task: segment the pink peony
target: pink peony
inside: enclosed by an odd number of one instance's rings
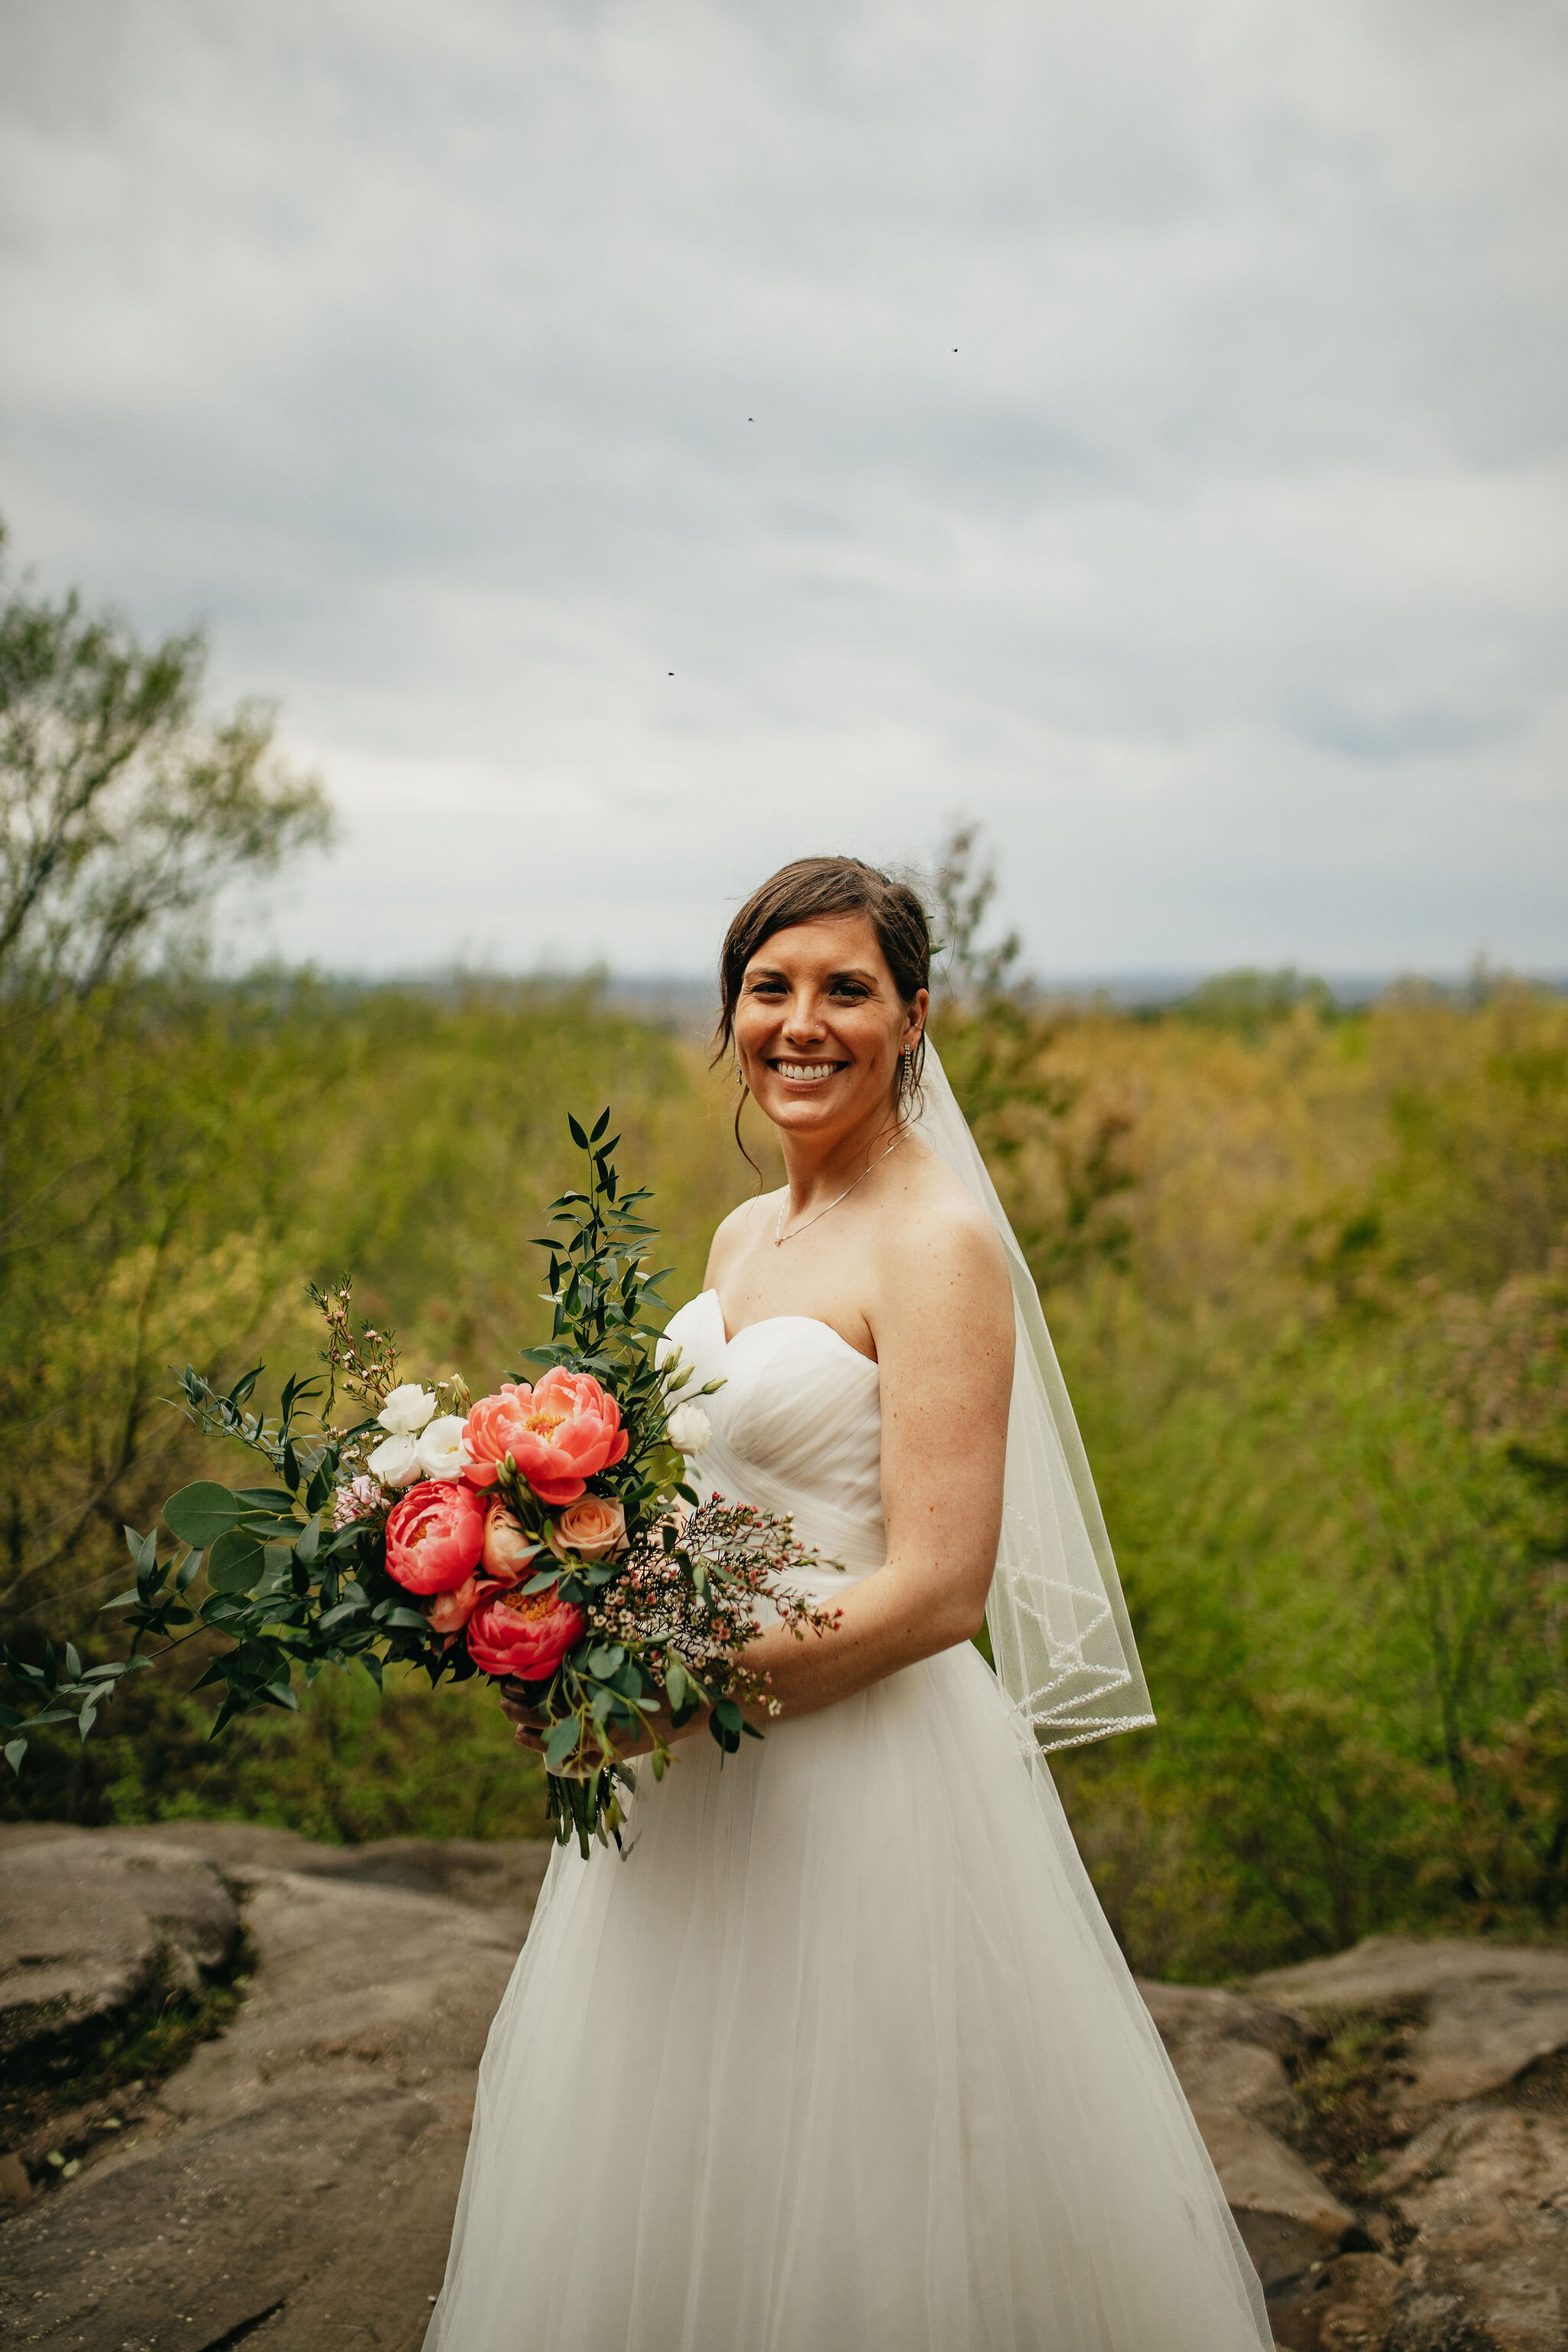
[[[387,1521],[385,1566],[389,1575],[411,1592],[421,1595],[456,1591],[473,1572],[479,1560],[484,1537],[485,1506],[472,1489],[454,1482],[424,1481],[410,1487],[395,1507]]]
[[[587,1478],[621,1461],[628,1447],[616,1402],[590,1374],[574,1374],[554,1366],[533,1386],[506,1383],[499,1394],[481,1400],[469,1412],[463,1437],[464,1474],[475,1486],[492,1487],[507,1454],[539,1499],[551,1507],[574,1502],[584,1493]]]
[[[483,1586],[484,1597],[468,1622],[468,1645],[477,1664],[486,1675],[533,1682],[547,1680],[582,1635],[587,1623],[584,1612],[550,1591],[519,1599]]]
[[[512,1587],[526,1574],[542,1547],[523,1534],[506,1508],[498,1501],[487,1514],[481,1562],[486,1576],[500,1586]]]

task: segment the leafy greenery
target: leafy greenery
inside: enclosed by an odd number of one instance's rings
[[[1404,1925],[1559,1934],[1568,1907],[1568,1707],[1563,1641],[1568,1528],[1568,1279],[1553,1254],[1568,1223],[1568,1006],[1501,983],[1457,1003],[1413,991],[1347,1015],[1297,1003],[1256,1032],[1012,999],[1007,1047],[1037,1090],[1014,1151],[987,1148],[1037,1262],[1128,1587],[1161,1727],[1058,1759],[1056,1771],[1096,1881],[1127,1948],[1151,1971],[1212,1979]],[[267,977],[230,991],[144,981],[89,1002],[0,1006],[0,1071],[25,1055],[41,1073],[18,1111],[17,1151],[35,1181],[12,1198],[0,1276],[0,1532],[10,1638],[37,1660],[45,1624],[70,1634],[87,1667],[110,1654],[98,1604],[123,1584],[121,1520],[145,1527],[163,1494],[226,1468],[168,1406],[171,1361],[242,1333],[223,1379],[310,1352],[301,1275],[356,1262],[367,1308],[441,1372],[552,1345],[553,1309],[530,1275],[531,1202],[573,1181],[565,1108],[595,1096],[625,1105],[626,1151],[656,1187],[676,1297],[700,1286],[708,1234],[746,1175],[698,1049],[571,991],[342,992]],[[542,1826],[542,1781],[484,1691],[422,1701],[416,1686],[305,1696],[300,1721],[236,1724],[217,1750],[187,1689],[205,1662],[194,1642],[189,1669],[133,1676],[88,1748],[39,1742],[4,1806],[93,1822],[202,1811],[266,1819],[330,1836],[519,1834]],[[1079,1220],[1065,1179],[1115,1120],[1122,1180]],[[967,1023],[978,1054],[991,1012],[980,995],[940,1013],[942,1047]]]

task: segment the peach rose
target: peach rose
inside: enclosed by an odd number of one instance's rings
[[[493,1487],[502,1462],[510,1453],[521,1475],[542,1502],[552,1507],[574,1502],[584,1494],[588,1478],[622,1460],[629,1442],[621,1425],[618,1404],[590,1374],[574,1374],[556,1365],[535,1385],[506,1384],[497,1395],[482,1400],[470,1411],[463,1435],[463,1473],[474,1486]]]
[[[487,1517],[481,1561],[486,1576],[500,1586],[510,1587],[522,1579],[542,1547],[523,1534],[505,1507],[498,1502]]]
[[[474,1572],[460,1587],[436,1595],[427,1614],[431,1630],[437,1633],[455,1635],[466,1626],[479,1601],[481,1590],[479,1576]]]
[[[586,1495],[563,1510],[554,1521],[550,1546],[559,1559],[569,1553],[589,1560],[604,1559],[620,1549],[626,1542],[626,1520],[623,1507],[610,1498]]]
[[[468,1646],[477,1664],[487,1675],[533,1683],[548,1679],[584,1632],[587,1619],[581,1609],[562,1601],[552,1590],[520,1599],[487,1587],[467,1627]]]

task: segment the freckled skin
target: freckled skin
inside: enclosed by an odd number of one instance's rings
[[[957,1179],[912,1135],[888,1152],[898,1132],[892,1108],[900,1048],[917,1040],[928,1008],[924,991],[904,1006],[867,918],[847,914],[793,927],[764,941],[745,971],[735,1023],[735,1045],[751,1094],[778,1131],[789,1181],[782,1192],[741,1204],[714,1234],[705,1280],[718,1294],[728,1333],[783,1313],[818,1318],[879,1366],[887,1564],[845,1590],[838,1632],[801,1643],[781,1630],[763,1633],[749,1650],[787,1714],[811,1713],[971,1636],[981,1623],[998,1539],[1014,1347],[1013,1297],[999,1235]],[[525,1710],[505,1702],[523,1743],[537,1744]],[[790,1074],[826,1066],[826,1077]],[[773,1240],[781,1209],[784,1243]]]

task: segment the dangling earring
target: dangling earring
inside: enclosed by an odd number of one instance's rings
[[[906,1099],[912,1094],[914,1080],[912,1046],[906,1044],[902,1049],[902,1083],[900,1090],[901,1096]]]

